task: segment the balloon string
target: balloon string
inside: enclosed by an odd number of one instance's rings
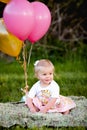
[[[28,64],[29,67],[30,61],[31,56],[33,45],[32,43],[30,49],[29,53]]]
[[[27,83],[27,70],[26,63],[26,59],[25,52],[26,54],[25,46],[25,42],[23,45],[23,55],[24,65],[24,69],[25,81],[25,85],[28,86]]]
[[[22,51],[23,55],[24,66],[23,64],[24,70],[25,81],[25,85],[24,89],[21,88],[22,91],[26,94],[27,94],[29,87],[27,83],[27,76],[28,78],[27,73],[27,66],[26,62],[27,64],[26,59],[26,46],[24,42],[23,47],[23,53]],[[31,45],[29,54],[28,65],[29,67],[31,54],[32,53],[32,49],[33,45]]]

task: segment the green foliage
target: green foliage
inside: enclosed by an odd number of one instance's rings
[[[60,63],[68,61],[66,62],[73,62],[75,65],[75,60],[77,60],[79,65],[80,65],[81,68],[81,66],[79,62],[81,62],[82,61],[84,66],[85,65],[87,64],[87,44],[85,44],[85,43],[81,41],[75,42],[66,42],[60,41],[55,38],[51,37],[48,37],[47,42],[45,42],[44,38],[42,39],[38,42],[33,45],[32,50],[31,58],[33,62],[38,59],[45,58],[50,59],[53,63],[56,62]],[[27,57],[28,59],[29,53],[29,52],[31,45],[29,42],[27,45],[27,52],[28,52]],[[86,69],[86,66],[85,67]]]
[[[54,77],[56,81],[57,81],[60,86],[60,93],[63,95],[67,95],[67,96],[71,95],[82,96],[86,96],[87,98],[87,81],[86,83],[87,77],[87,71],[86,62],[87,64],[85,57],[87,55],[82,56],[83,54],[83,52],[79,50],[80,51],[74,52],[67,52],[66,55],[62,56],[58,55],[60,53],[56,52],[54,53],[52,58],[51,56],[46,57],[46,58],[50,59],[53,63],[55,67],[55,75]],[[25,87],[25,80],[23,66],[18,61],[14,60],[14,62],[10,63],[5,62],[7,61],[0,62],[0,102],[17,101],[19,101],[23,95],[20,89]],[[32,51],[31,60],[29,66],[27,64],[28,81],[28,85],[31,87],[37,80],[34,75],[33,65],[35,61],[36,60],[40,58],[45,58],[45,53],[44,55],[42,52],[44,50],[40,49],[35,51]],[[39,55],[40,53],[39,51],[41,51],[41,53],[43,55]],[[78,54],[79,52],[79,56]],[[58,56],[55,56],[56,55]]]
[[[0,127],[1,129],[6,130],[15,130],[13,129],[18,130],[26,130],[24,129],[29,130],[86,130],[86,128],[84,127],[62,127],[56,128],[52,127],[54,128],[50,127],[45,127],[37,128],[39,127],[29,128],[24,128],[20,126],[14,126],[10,128],[4,128]]]

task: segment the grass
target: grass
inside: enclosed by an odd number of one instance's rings
[[[5,130],[86,130],[86,128],[84,127],[67,127],[65,128],[66,127],[59,128],[61,127],[57,128],[53,128],[47,127],[36,128],[38,127],[30,128],[25,128],[18,126],[14,126],[10,128],[3,128]],[[0,127],[1,128],[2,130],[2,127]]]
[[[55,73],[54,78],[59,85],[60,87],[60,94],[63,95],[69,96],[70,95],[79,96],[83,96],[87,97],[87,72],[86,61],[78,60],[73,61],[69,59],[69,60],[63,62],[59,62],[59,61],[54,62],[55,69]],[[20,89],[24,87],[25,86],[25,82],[23,66],[19,64],[19,62],[15,60],[11,63],[6,62],[1,60],[0,63],[0,102],[8,102],[19,101],[23,95]],[[27,68],[28,76],[28,85],[31,87],[37,80],[34,75],[33,66],[33,59],[30,64]],[[72,127],[62,128],[51,128],[46,127],[42,128],[35,128],[29,129],[31,128],[27,128],[25,129],[28,130],[64,130],[86,130],[86,128],[84,127]],[[5,130],[23,130],[26,128],[21,128],[20,126],[14,126],[10,128],[2,128]]]
[[[74,66],[73,63],[70,69],[70,65],[64,64],[62,65],[62,69],[58,70],[58,67],[56,67],[55,81],[56,80],[59,84],[61,89],[61,94],[66,95],[72,95],[79,96],[83,96],[87,97],[87,92],[86,94],[87,88],[87,84],[86,82],[87,78],[87,74],[85,69],[84,66],[80,68],[80,66],[78,66],[78,62],[76,66],[76,63]],[[61,69],[61,65],[57,65],[60,67]],[[67,63],[70,64],[72,63]],[[64,70],[63,68],[64,66]]]
[[[76,61],[73,62],[69,61],[61,63],[60,62],[56,62],[54,63],[55,69],[55,73],[54,78],[59,85],[61,91],[59,92],[63,95],[70,96],[68,95],[83,96],[87,97],[87,81],[86,83],[87,78],[86,63],[81,62],[76,60]],[[0,102],[15,101],[19,101],[21,99],[22,95],[21,88],[24,88],[25,84],[25,80],[23,67],[24,66],[20,65],[18,61],[14,60],[12,63],[8,63],[5,61],[1,61],[0,64]],[[28,80],[28,85],[31,87],[37,80],[34,75],[33,67],[33,63],[32,60],[29,66],[27,66]]]

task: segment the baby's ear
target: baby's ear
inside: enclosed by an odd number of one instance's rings
[[[39,80],[39,76],[38,73],[35,73],[35,77]]]
[[[36,72],[34,76],[36,77],[34,78],[38,78],[38,74]]]

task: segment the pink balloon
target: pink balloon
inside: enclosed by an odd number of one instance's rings
[[[34,11],[32,6],[31,3],[26,0],[11,0],[6,6],[3,13],[3,17],[6,27],[8,30],[10,32],[16,36],[20,39],[22,40],[26,40],[31,32],[34,25]]]
[[[32,6],[34,7],[35,19],[35,23],[33,29],[28,38],[28,41],[29,39],[32,43],[32,44],[38,40],[43,37],[48,30],[51,22],[51,14],[47,6],[44,4],[40,2],[32,2]]]

